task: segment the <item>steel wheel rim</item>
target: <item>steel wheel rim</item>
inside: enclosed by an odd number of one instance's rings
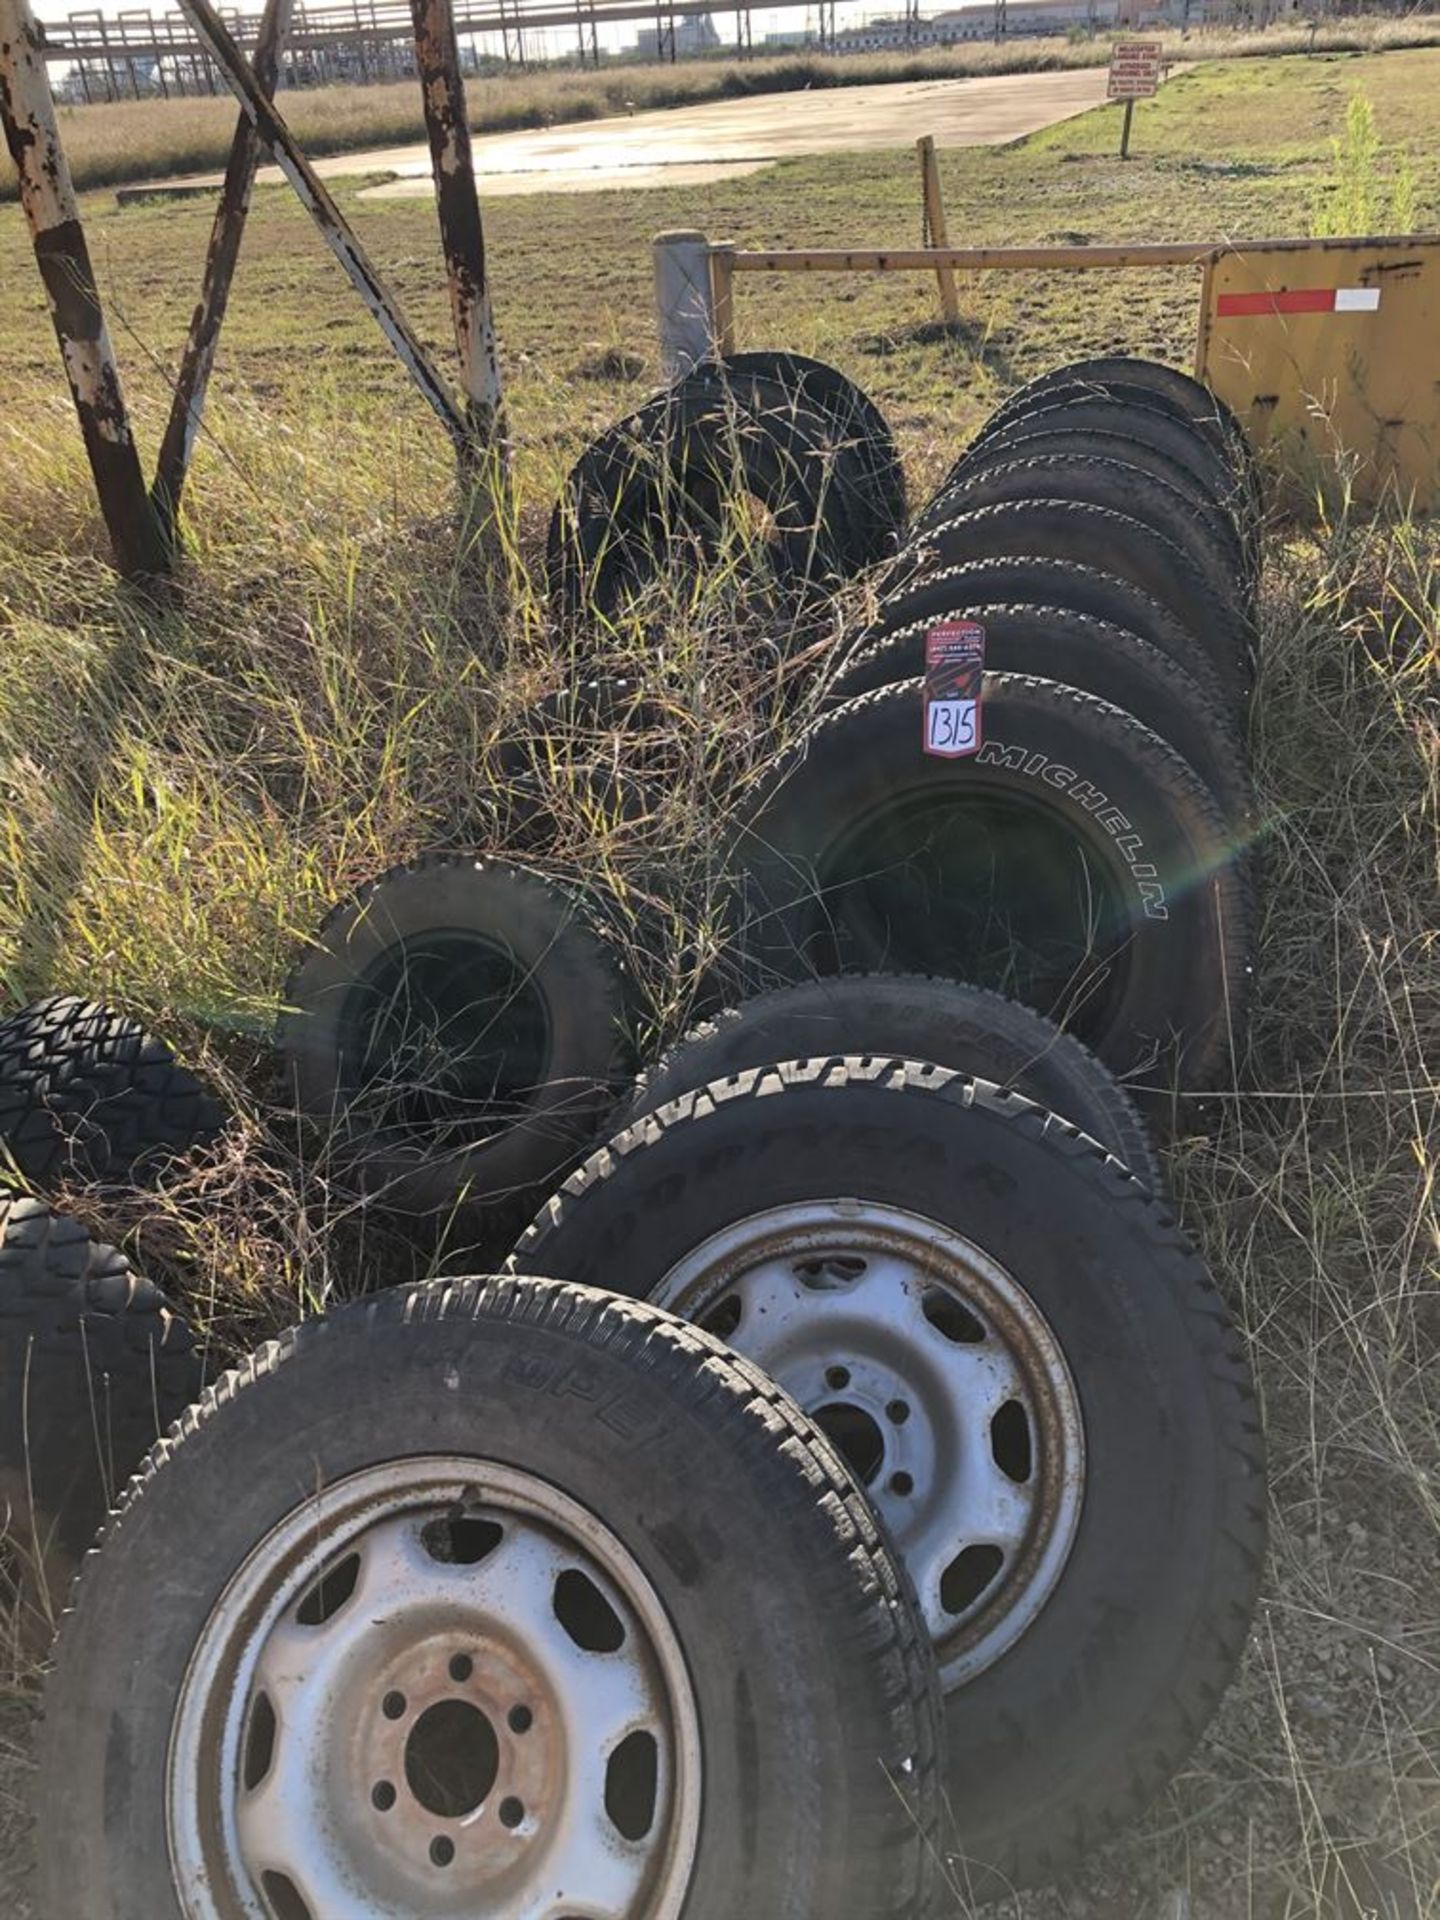
[[[395,1914],[491,1920],[678,1920],[691,1875],[700,1821],[699,1719],[683,1653],[659,1597],[627,1549],[595,1515],[546,1481],[502,1464],[443,1455],[383,1463],[338,1482],[295,1509],[252,1551],[211,1612],[190,1661],[172,1725],[167,1774],[167,1823],[172,1872],[187,1920],[387,1920]]]
[[[1060,1580],[1078,1528],[1085,1491],[1084,1434],[1078,1392],[1059,1344],[1036,1304],[1005,1269],[963,1236],[916,1214],[851,1198],[776,1207],[741,1221],[708,1239],[671,1270],[650,1298],[714,1332],[771,1374],[827,1432],[885,1518],[914,1581],[947,1692],[970,1680],[1001,1657],[1034,1623]]]

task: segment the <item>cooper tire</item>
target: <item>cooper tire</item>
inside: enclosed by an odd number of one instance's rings
[[[886,599],[932,573],[970,561],[1036,555],[1075,562],[1127,580],[1167,608],[1191,633],[1220,676],[1229,700],[1247,700],[1256,671],[1252,627],[1230,599],[1213,600],[1202,577],[1175,545],[1129,514],[1079,502],[1036,498],[974,509],[947,522],[898,556],[880,589]]]
[[[915,970],[1002,989],[1075,1032],[1157,1117],[1175,1096],[1229,1083],[1242,1037],[1252,959],[1250,891],[1219,808],[1188,765],[1131,717],[1088,694],[1022,675],[986,675],[981,712],[982,746],[970,758],[940,758],[922,752],[922,683],[904,682],[848,702],[808,730],[758,798],[743,838],[750,952],[773,979],[870,970]]]
[[[617,1133],[686,1094],[761,1066],[840,1055],[917,1059],[1010,1088],[1071,1122],[1115,1155],[1153,1194],[1164,1192],[1164,1180],[1150,1134],[1128,1094],[1087,1048],[1040,1015],[997,993],[952,981],[913,976],[868,974],[807,982],[761,994],[699,1026],[667,1050],[642,1076],[613,1124]]]
[[[986,665],[995,672],[1026,674],[1091,693],[1128,713],[1173,748],[1215,795],[1238,836],[1247,832],[1253,809],[1249,775],[1234,738],[1234,724],[1188,672],[1147,642],[1121,628],[1061,608],[1017,605],[952,608],[888,635],[851,656],[832,683],[829,695],[837,704],[890,684],[924,676],[926,636],[937,621],[970,620],[985,628]]]
[[[955,1906],[1058,1875],[1145,1806],[1179,1765],[1211,1715],[1244,1647],[1264,1551],[1264,1453],[1246,1358],[1209,1274],[1166,1212],[1090,1142],[1018,1097],[926,1066],[850,1058],[770,1067],[689,1095],[639,1122],[574,1174],[522,1241],[518,1262],[581,1276],[620,1275],[658,1296],[699,1302],[741,1351],[781,1353],[809,1368],[811,1410],[855,1446],[870,1446],[861,1412],[880,1441],[869,1484],[900,1545],[928,1528],[931,1506],[904,1518],[907,1502],[924,1496],[927,1445],[941,1436],[921,1397],[935,1354],[962,1350],[979,1367],[1015,1345],[1006,1328],[1036,1317],[1055,1344],[1045,1370],[1079,1402],[1079,1494],[1067,1555],[1042,1602],[990,1663],[966,1676],[963,1622],[956,1680],[947,1696],[949,1809],[958,1831],[950,1885]],[[944,1311],[941,1301],[1005,1279],[1012,1316]],[[940,1300],[906,1320],[899,1249],[929,1274]],[[1030,1475],[1052,1485],[1067,1456],[1048,1457],[1043,1444],[1030,1452]],[[896,1311],[868,1331],[862,1305],[873,1284]],[[902,1323],[921,1358],[915,1373],[893,1344]],[[835,1331],[804,1332],[808,1301]],[[896,1376],[919,1391],[892,1407]],[[951,1249],[931,1270],[927,1247]],[[928,1577],[920,1599],[934,1613]]]
[[[1154,646],[1198,683],[1208,703],[1229,713],[1244,705],[1227,691],[1207,652],[1188,626],[1130,581],[1075,562],[1031,555],[975,561],[926,573],[912,585],[887,596],[857,642],[857,648],[923,620],[938,620],[967,605],[1029,604],[1061,607],[1133,633]]]
[[[141,1181],[156,1174],[165,1163],[213,1140],[224,1125],[223,1111],[196,1078],[133,1018],[96,1002],[70,996],[50,996],[0,1022],[0,1176],[7,1163],[29,1186],[52,1186],[66,1180],[110,1184]]]
[[[327,1130],[337,1165],[392,1209],[426,1215],[474,1205],[502,1214],[559,1174],[591,1141],[628,1076],[625,981],[608,945],[580,900],[526,870],[461,854],[438,854],[395,868],[334,909],[290,979],[276,1040],[301,1113]]]
[[[81,1224],[36,1199],[0,1194],[0,1476],[7,1596],[15,1606],[20,1641],[31,1654],[44,1654],[73,1576],[108,1508],[155,1440],[199,1394],[202,1368],[186,1323],[116,1249],[93,1241]]]
[[[37,1793],[41,1910],[54,1920],[228,1920],[259,1909],[258,1870],[284,1919],[428,1912],[599,1913],[637,1920],[717,1920],[923,1920],[933,1890],[939,1709],[926,1635],[863,1498],[833,1451],[771,1382],[695,1329],[655,1310],[570,1286],[509,1279],[436,1284],[377,1297],[265,1348],[218,1385],[150,1461],[80,1578],[47,1693]],[[489,1725],[487,1765],[465,1773],[425,1732],[439,1707],[475,1742]],[[206,1771],[211,1726],[243,1744],[244,1764],[229,1774]],[[651,1750],[649,1768],[616,1793],[616,1762],[638,1734]],[[254,1833],[246,1815],[266,1796],[300,1812]],[[266,1719],[259,1702],[282,1667],[287,1714]],[[326,1901],[325,1864],[343,1872],[345,1899]],[[312,1816],[344,1797],[344,1825]],[[253,1593],[262,1618],[239,1622],[239,1602]],[[164,1606],[156,1606],[155,1567],[167,1568]],[[240,1683],[232,1646],[254,1653]],[[332,1718],[301,1716],[318,1698]]]

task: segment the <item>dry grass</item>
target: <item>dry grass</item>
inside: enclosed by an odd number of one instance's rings
[[[0,537],[0,976],[15,999],[51,986],[101,991],[146,1014],[224,1087],[238,1118],[222,1149],[159,1200],[77,1205],[184,1299],[221,1359],[272,1326],[417,1263],[408,1243],[352,1210],[275,1114],[264,1041],[292,951],[339,890],[437,841],[505,845],[492,768],[534,698],[580,670],[548,640],[521,577],[518,614],[497,620],[457,553],[444,448],[398,385],[278,198],[258,217],[255,274],[237,292],[235,332],[194,500],[193,549],[180,605],[157,613],[124,596],[100,563],[86,478],[32,299],[0,270],[0,324],[7,516]],[[1440,772],[1440,536],[1422,522],[1366,524],[1338,509],[1317,534],[1279,531],[1272,544],[1255,754],[1264,813],[1262,933],[1252,1043],[1232,1093],[1169,1154],[1178,1200],[1249,1334],[1273,1455],[1273,1552],[1264,1606],[1240,1683],[1161,1806],[1065,1888],[1008,1902],[1014,1920],[1180,1920],[1188,1895],[1196,1920],[1429,1920],[1440,1911],[1440,1218],[1436,1202]],[[642,976],[641,1037],[670,1033],[688,1017],[696,963],[717,933],[707,823],[771,745],[772,631],[745,624],[723,579],[705,600],[614,636],[607,657],[644,677],[668,716],[669,777],[655,811],[637,821],[593,805],[583,766],[595,743],[571,736],[546,754],[559,828],[529,859],[619,897]],[[1241,231],[1294,219],[1316,188],[1336,70],[1293,64],[1283,93],[1251,75],[1192,76],[1154,109],[1150,148],[1122,179],[1086,123],[954,169],[955,226],[1021,236],[1082,224],[1099,238],[1149,216],[1184,234],[1202,128],[1208,140],[1202,222]],[[794,283],[753,296],[770,336],[827,351],[885,398],[915,475],[928,478],[990,396],[1039,362],[1121,342],[1182,358],[1191,320],[1183,288],[1078,309],[1062,289],[1028,289],[996,314],[972,287],[973,339],[923,332],[928,293],[867,288],[824,305]],[[586,325],[632,347],[643,233],[673,209],[614,196],[616,279],[574,253],[586,203],[535,202],[500,218],[501,306],[523,446],[517,566],[533,558],[544,508],[576,443],[635,386],[574,379],[576,287],[603,285]],[[908,159],[795,168],[712,192],[701,221],[778,241],[893,227],[910,194]],[[107,284],[120,286],[142,435],[153,447],[164,393],[164,345],[182,325],[203,213],[100,221]],[[0,1910],[26,1920],[24,1678],[0,1704]],[[387,262],[411,268],[432,338],[444,325],[427,208],[377,217]],[[1386,132],[1423,124],[1435,55],[1362,63]],[[25,260],[14,212],[0,217],[0,263]],[[1434,156],[1421,185],[1434,208]]]
[[[1024,39],[1004,44],[831,57],[816,53],[741,60],[717,58],[668,66],[626,64],[596,71],[556,67],[467,82],[470,121],[476,132],[496,133],[764,93],[820,88],[1066,69],[1107,64],[1111,39],[1099,36],[1088,39]],[[235,103],[228,97],[114,102],[60,109],[61,128],[76,184],[82,189],[224,167],[235,124]],[[406,82],[293,91],[281,103],[290,125],[309,155],[320,156],[426,139],[417,86]],[[1440,45],[1440,18],[1426,14],[1355,18],[1323,25],[1314,42],[1319,53],[1375,53]],[[1163,36],[1168,57],[1175,62],[1277,56],[1308,51],[1311,34],[1303,27],[1277,27],[1258,33],[1219,28]],[[0,153],[0,201],[14,197],[15,179],[8,153]]]

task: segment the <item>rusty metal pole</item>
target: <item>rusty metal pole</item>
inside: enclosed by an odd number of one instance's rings
[[[203,415],[207,389],[245,229],[261,145],[251,118],[242,111],[238,118],[223,187],[210,238],[200,296],[192,319],[159,458],[151,498],[164,538],[173,541],[187,470]],[[253,61],[255,80],[268,97],[275,92],[281,52],[293,10],[293,0],[266,0]]]
[[[126,577],[139,578],[164,572],[168,555],[151,510],[56,119],[39,29],[27,0],[0,0],[0,118],[19,177],[20,193],[117,567]]]
[[[462,463],[473,470],[492,454],[498,454],[497,485],[505,467],[502,391],[491,297],[486,272],[484,241],[451,0],[411,0],[416,57],[432,160],[439,221],[469,424],[468,443],[461,448]]]
[[[415,383],[460,448],[469,440],[469,425],[452,392],[403,315],[396,300],[326,188],[299,147],[279,111],[265,95],[244,58],[208,0],[179,0],[179,5],[300,200]]]

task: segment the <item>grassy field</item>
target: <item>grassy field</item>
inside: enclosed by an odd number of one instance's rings
[[[237,1342],[395,1268],[400,1253],[339,1205],[270,1118],[264,1040],[293,949],[338,891],[437,840],[495,845],[490,772],[526,701],[577,671],[550,649],[523,584],[517,614],[496,620],[456,557],[447,448],[301,214],[280,189],[258,196],[191,501],[192,554],[175,607],[147,612],[110,576],[24,230],[15,208],[0,209],[0,644],[0,979],[13,1002],[54,986],[102,993],[143,1012],[227,1086],[241,1116],[221,1151],[162,1201],[77,1205],[186,1299],[222,1357]],[[1362,525],[1339,507],[1314,534],[1278,528],[1271,542],[1254,750],[1265,826],[1259,856],[1264,904],[1254,1033],[1233,1094],[1168,1156],[1179,1201],[1249,1334],[1273,1452],[1273,1559],[1247,1667],[1196,1756],[1146,1822],[1063,1889],[1005,1903],[1014,1920],[1426,1920],[1440,1912],[1440,1221],[1435,1190],[1440,971],[1436,949],[1440,541],[1428,524]],[[1412,150],[1422,224],[1440,218],[1440,51],[1234,63],[1185,71],[1137,115],[1135,160],[1116,160],[1116,114],[1104,110],[1005,151],[965,151],[943,161],[952,233],[979,241],[1205,238],[1303,230],[1326,179],[1326,145],[1355,89],[1371,97],[1387,144]],[[653,230],[683,223],[757,244],[888,244],[920,237],[912,155],[893,153],[800,162],[699,190],[502,201],[487,216],[517,453],[522,561],[531,557],[565,463],[656,378],[646,245]],[[969,282],[954,335],[934,325],[934,290],[918,280],[752,281],[741,292],[742,339],[818,351],[861,379],[896,425],[919,492],[1005,390],[1041,366],[1118,347],[1185,361],[1193,333],[1194,281],[1180,274]],[[654,864],[691,879],[724,795],[775,742],[754,715],[755,671],[718,596],[675,614],[661,648],[621,634],[615,651],[671,704],[686,774],[650,821],[598,820],[569,798],[559,753],[554,871],[612,883],[634,910],[676,910]],[[154,450],[210,213],[195,203],[119,210],[97,195],[84,208],[144,447]],[[427,338],[443,352],[448,322],[429,203],[360,203],[340,194]],[[0,1911],[26,1916],[27,1687],[15,1687],[0,1719]],[[683,964],[640,956],[652,1035],[683,1021],[690,984]]]
[[[478,131],[494,133],[759,93],[1103,65],[1111,57],[1109,37],[1021,40],[1004,44],[831,57],[813,53],[741,60],[716,58],[666,65],[619,65],[597,71],[554,68],[471,81],[466,88],[471,124]],[[236,119],[229,95],[222,98],[126,101],[60,109],[62,130],[76,184],[83,188],[224,167]],[[293,92],[284,98],[283,111],[308,153],[318,156],[426,138],[417,86],[406,83]],[[1316,34],[1317,51],[1355,53],[1440,45],[1440,17],[1419,13],[1328,22]],[[1259,33],[1219,28],[1165,36],[1167,57],[1179,62],[1276,55],[1307,50],[1311,36],[1305,26],[1278,26]],[[13,197],[16,181],[7,153],[0,153],[0,200]]]

